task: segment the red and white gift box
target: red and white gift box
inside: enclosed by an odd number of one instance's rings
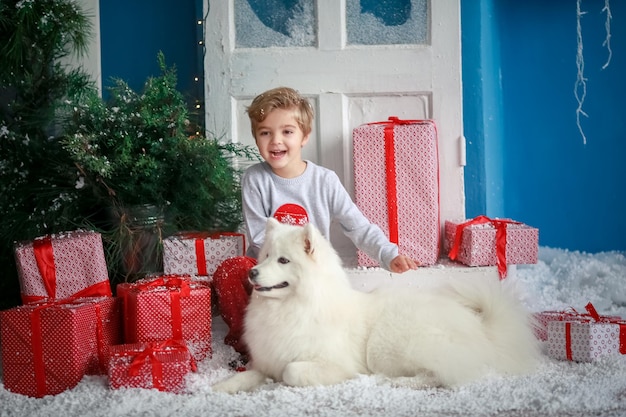
[[[623,320],[618,316],[600,316],[596,311],[592,303],[588,303],[585,307],[587,313],[580,313],[573,308],[569,308],[566,310],[558,311],[554,310],[538,312],[533,314],[535,322],[535,334],[537,338],[543,341],[546,341],[548,337],[548,324],[553,321],[577,321],[581,322],[596,321],[616,321]]]
[[[448,254],[449,258],[470,266],[482,266],[497,265],[501,279],[507,276],[507,264],[533,264],[538,262],[538,229],[509,219],[491,219],[486,216],[479,216],[473,219],[465,221],[446,221],[444,228],[444,249]]]
[[[133,388],[142,388],[179,393],[185,392],[186,383],[185,378],[188,373],[196,370],[196,364],[184,342],[171,340],[161,342],[137,343],[112,346],[110,350],[109,369],[109,386],[115,390],[122,387]]]
[[[59,300],[74,297],[112,296],[104,253],[101,234],[93,231],[79,231],[74,231],[40,237],[32,241],[16,243],[15,253],[22,300],[25,303],[41,300]]]
[[[432,120],[401,120],[391,116],[388,121],[361,125],[353,130],[353,150],[355,181],[355,203],[368,219],[379,226],[390,240],[399,246],[399,252],[414,259],[424,266],[435,264],[439,256],[439,178],[437,132],[435,124]],[[378,263],[362,252],[358,251],[358,264],[362,266],[378,266]]]
[[[578,314],[574,315],[570,313],[562,321],[552,320],[547,323],[547,354],[552,357],[558,359],[585,362],[589,362],[608,355],[626,354],[626,320],[616,316],[600,316],[592,304],[588,303],[585,307],[589,314]]]
[[[186,274],[202,276],[212,276],[219,265],[223,260],[233,257],[243,256],[245,252],[245,239],[244,234],[228,232],[213,233],[203,232],[186,232],[171,236],[163,240],[163,261],[165,274]]]
[[[193,357],[199,361],[211,355],[211,325],[212,321],[211,304],[211,287],[205,282],[192,281],[190,276],[165,275],[132,283],[117,284],[117,295],[122,299],[124,319],[124,334],[126,343],[146,342],[155,342],[172,339],[185,341]]]
[[[108,343],[119,341],[119,326],[114,325],[119,316],[116,316],[115,299],[108,297],[82,299],[69,302],[40,302],[24,305],[0,312],[2,349],[3,379],[5,388],[10,391],[33,397],[58,394],[77,385],[84,375],[90,373],[105,373],[108,350]]]
[[[608,355],[626,354],[626,321],[605,322],[583,321],[550,321],[548,327],[547,352],[549,356],[558,359],[582,362],[590,362]]]

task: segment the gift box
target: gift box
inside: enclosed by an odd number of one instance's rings
[[[188,232],[174,235],[163,240],[163,261],[165,274],[186,274],[202,276],[212,276],[216,269],[223,260],[233,257],[243,256],[245,252],[245,238],[243,234],[226,232],[216,233],[195,232],[195,233]]]
[[[197,371],[195,362],[183,341],[171,341],[125,344],[111,347],[108,370],[109,386],[115,390],[121,387],[155,389],[162,391],[181,393],[185,391],[185,378],[188,373]]]
[[[76,297],[112,296],[104,253],[101,235],[95,231],[79,231],[43,236],[27,242],[20,242],[15,245],[15,253],[18,275],[20,283],[22,302],[27,303],[45,299],[50,301]]]
[[[444,249],[448,254],[449,258],[470,266],[482,266],[497,265],[501,278],[505,278],[508,264],[532,264],[537,263],[538,255],[538,229],[529,226],[509,219],[491,219],[485,216],[479,216],[469,221],[454,221],[446,220],[444,228]]]
[[[209,285],[203,282],[192,281],[190,276],[166,275],[143,280],[133,283],[124,283],[117,286],[117,294],[122,300],[124,320],[125,343],[148,342],[155,342],[172,339],[185,341],[193,357],[197,360],[202,360],[211,355],[211,325],[212,321],[211,306],[211,290]]]
[[[618,316],[602,316],[598,314],[592,303],[588,303],[585,307],[586,313],[579,312],[572,307],[562,311],[545,311],[534,313],[533,315],[535,322],[535,334],[537,338],[543,341],[546,341],[548,336],[548,324],[552,321],[577,321],[581,322],[596,321],[618,321],[622,318]]]
[[[557,359],[584,362],[590,362],[608,355],[626,354],[626,321],[616,321],[612,322],[580,321],[552,321],[548,323],[547,355]]]
[[[107,302],[98,303],[88,302],[62,303],[42,302],[25,305],[0,312],[0,319],[2,347],[3,380],[5,388],[10,391],[33,397],[40,397],[57,394],[75,386],[88,371],[98,367],[97,313],[96,306],[101,305],[101,312],[107,309]]]
[[[95,322],[96,328],[95,338],[96,342],[96,348],[93,357],[86,374],[95,375],[106,375],[108,370],[108,358],[110,346],[122,343],[122,338],[121,303],[119,298],[115,297],[91,297],[78,299],[73,302],[78,303],[92,303],[95,308],[95,314],[96,318]]]
[[[390,241],[397,244],[401,254],[409,256],[424,266],[435,264],[439,256],[440,225],[439,220],[439,177],[436,123],[430,120],[400,120],[390,116],[389,121],[366,124],[359,126],[353,130],[353,150],[355,181],[355,203],[367,218],[381,228]],[[359,250],[357,256],[359,266],[378,266],[378,263]]]

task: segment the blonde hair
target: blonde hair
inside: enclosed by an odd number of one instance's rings
[[[277,109],[294,109],[296,119],[300,128],[303,132],[305,136],[311,133],[314,116],[311,104],[294,89],[287,87],[277,87],[258,95],[246,109],[251,122],[251,127],[252,135],[255,136],[255,132],[256,126],[266,118],[268,114]]]

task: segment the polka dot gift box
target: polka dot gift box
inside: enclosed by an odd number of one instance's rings
[[[105,373],[108,348],[108,344],[120,342],[119,327],[115,325],[116,316],[115,300],[111,297],[96,299],[84,299],[66,303],[58,302],[38,302],[17,307],[0,312],[3,382],[6,389],[13,392],[33,397],[58,394],[77,385],[86,373]]]
[[[477,216],[475,219],[455,221],[449,220],[445,222],[444,231],[444,250],[450,258],[469,266],[480,266],[497,265],[501,279],[507,276],[507,264],[536,264],[538,259],[538,244],[539,236],[538,229],[510,219],[491,219],[486,216]]]
[[[548,323],[547,354],[556,359],[584,362],[591,362],[604,356],[626,354],[626,321],[606,322],[599,322],[553,321]]]
[[[101,236],[98,232],[77,230],[37,238],[32,241],[16,243],[15,250],[18,276],[20,282],[22,302],[27,303],[44,299],[51,300],[58,300],[73,297],[112,296]]]
[[[391,116],[388,121],[371,123],[359,126],[353,130],[353,150],[355,185],[355,203],[367,218],[381,228],[391,242],[398,244],[400,253],[409,256],[425,266],[435,264],[439,256],[439,178],[437,136],[435,124],[432,120],[401,120]],[[359,250],[357,254],[359,266],[379,266],[376,262]]]
[[[110,388],[117,389],[122,387],[133,388],[141,388],[178,393],[184,393],[186,384],[186,375],[190,372],[196,372],[196,364],[184,342],[170,340],[161,342],[122,344],[110,348],[109,372],[108,376]]]
[[[187,232],[171,236],[163,240],[163,258],[165,274],[186,274],[211,277],[220,263],[224,260],[232,257],[243,256],[245,251],[245,239],[243,234],[227,232],[214,233],[202,232]]]
[[[200,361],[210,356],[211,352],[211,325],[212,321],[211,304],[211,290],[209,285],[204,282],[192,281],[190,276],[164,275],[131,283],[117,284],[117,296],[122,299],[124,322],[125,343],[150,342],[156,342],[172,339],[185,341],[194,359]]]

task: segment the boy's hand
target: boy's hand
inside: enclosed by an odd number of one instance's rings
[[[398,273],[403,273],[409,270],[414,270],[418,268],[419,264],[412,259],[408,257],[403,255],[399,255],[392,260],[390,264],[390,268],[391,272]]]

